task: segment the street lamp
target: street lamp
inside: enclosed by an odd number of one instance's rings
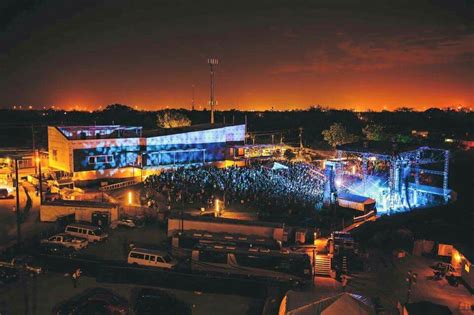
[[[20,244],[21,240],[21,218],[20,211],[19,190],[19,182],[18,161],[18,157],[14,157],[15,171],[15,179],[16,199],[16,211],[17,231],[17,244]],[[7,161],[10,161],[10,158],[7,158]]]
[[[129,191],[128,194],[128,204],[131,205],[132,203],[133,196],[132,191]]]
[[[220,206],[219,203],[220,203],[219,199],[215,199],[215,216],[218,217],[219,215],[220,210]]]

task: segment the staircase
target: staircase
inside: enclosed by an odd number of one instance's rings
[[[314,274],[317,275],[330,276],[331,268],[331,257],[328,255],[316,255],[316,260],[314,266]]]
[[[140,183],[140,181],[133,179],[134,180],[130,180],[113,184],[100,187],[99,190],[102,191],[109,191],[113,190],[131,186]]]
[[[345,256],[343,256],[342,261],[342,272],[346,274],[348,273],[348,266],[347,257]]]

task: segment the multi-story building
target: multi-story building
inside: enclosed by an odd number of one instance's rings
[[[48,126],[48,137],[49,167],[71,173],[76,180],[89,180],[101,178],[123,178],[149,175],[168,167],[176,167],[197,164],[224,162],[230,154],[228,150],[231,146],[244,143],[245,135],[245,125],[198,125],[182,128],[166,129],[144,132],[142,127],[135,127],[115,125],[101,126]]]

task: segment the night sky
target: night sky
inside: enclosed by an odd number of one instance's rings
[[[108,1],[20,0],[1,0],[0,5],[0,107],[27,106],[96,109],[107,104],[120,103],[144,109],[156,109],[166,107],[190,107],[193,83],[195,87],[197,107],[205,107],[209,96],[209,74],[206,59],[211,56],[221,59],[217,71],[217,97],[219,109],[291,109],[316,104],[337,108],[370,109],[393,109],[404,106],[419,109],[457,105],[474,108],[474,62],[473,1],[419,1],[413,0],[329,1],[192,1],[112,0]]]

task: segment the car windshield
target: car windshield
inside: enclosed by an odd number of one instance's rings
[[[103,235],[105,233],[99,228],[95,230],[94,229],[94,234],[97,236]]]
[[[172,258],[168,255],[166,255],[162,257],[163,259],[166,263],[170,263],[172,260]]]

